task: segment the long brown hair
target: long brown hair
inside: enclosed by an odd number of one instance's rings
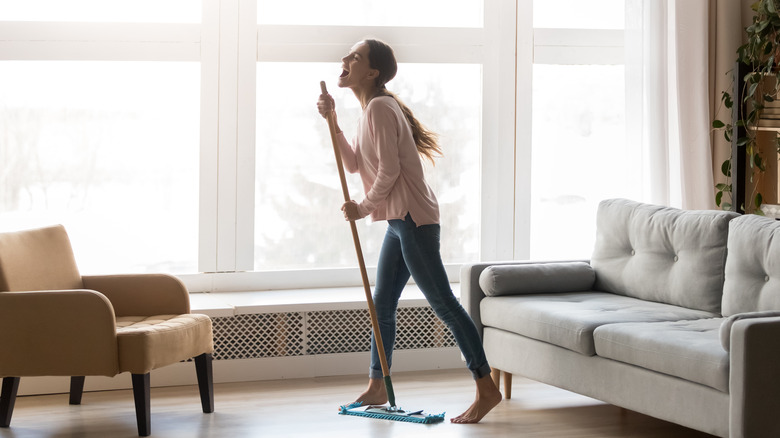
[[[397,64],[393,50],[390,46],[381,41],[373,39],[364,40],[369,47],[368,56],[370,67],[379,71],[379,74],[376,80],[376,85],[379,91],[379,95],[386,95],[395,99],[411,127],[415,143],[419,154],[423,157],[429,160],[434,164],[434,158],[442,156],[442,150],[438,143],[438,135],[424,126],[414,115],[410,108],[403,103],[395,94],[386,89],[385,84],[394,78],[397,72]]]

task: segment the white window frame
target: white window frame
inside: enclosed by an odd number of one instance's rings
[[[202,0],[203,15],[201,24],[57,22],[0,22],[0,60],[188,61],[201,63],[200,171],[198,269],[204,273],[180,276],[192,291],[255,290],[359,285],[358,268],[303,271],[253,272],[255,154],[256,70],[258,61],[332,61],[340,59],[358,35],[376,35],[391,42],[400,62],[481,63],[483,67],[483,97],[481,169],[481,235],[480,260],[508,259],[517,257],[515,225],[523,221],[516,218],[515,190],[520,186],[516,177],[515,127],[518,120],[516,113],[517,22],[520,17],[517,0],[485,0],[485,25],[481,28],[443,28],[257,25],[257,0]],[[451,281],[456,282],[459,276],[459,265],[447,265]]]
[[[219,179],[216,193],[202,194],[201,216],[207,215],[213,228],[200,232],[208,237],[201,242],[201,270],[208,273],[183,277],[191,289],[214,291],[359,286],[360,278],[357,268],[327,269],[253,272],[254,213],[255,101],[256,62],[332,62],[340,59],[357,38],[366,35],[375,35],[391,43],[399,62],[452,63],[481,63],[483,67],[483,109],[481,165],[482,199],[480,260],[513,258],[514,187],[514,95],[505,91],[514,89],[515,71],[515,2],[511,0],[485,1],[485,28],[443,28],[265,25],[255,24],[257,5],[255,0],[222,0],[219,15],[214,11],[204,12],[204,29],[230,29],[231,35],[219,34],[220,45],[237,37],[240,53],[231,52],[226,56],[220,47],[219,78],[219,150],[217,157],[209,156],[209,161],[218,160],[220,169],[208,168],[202,172],[212,172],[211,179]],[[460,265],[446,265],[451,282],[458,282]],[[207,17],[220,17],[220,23],[207,26]],[[229,181],[220,180],[218,175],[228,175]],[[232,81],[223,82],[222,75],[228,75]],[[369,277],[373,280],[375,272],[369,268]],[[257,54],[249,61],[253,49]]]
[[[515,190],[516,194],[514,215],[515,219],[514,259],[524,260],[530,258],[531,239],[532,147],[532,106],[533,64],[572,65],[582,64],[597,65],[616,65],[625,63],[625,34],[624,30],[600,29],[533,28],[533,0],[517,0],[517,68],[516,107],[517,144]]]

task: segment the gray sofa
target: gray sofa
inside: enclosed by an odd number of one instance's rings
[[[461,268],[461,301],[478,326],[490,364],[509,378],[513,373],[721,437],[780,437],[780,223],[768,218],[717,211],[687,211],[617,199],[602,201],[597,211],[597,236],[592,258],[586,261],[473,263]]]

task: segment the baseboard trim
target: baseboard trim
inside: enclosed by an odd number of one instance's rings
[[[289,379],[362,374],[368,374],[369,355],[367,352],[354,353],[330,354],[213,361],[214,383]],[[411,350],[401,350],[394,352],[393,370],[397,372],[460,368],[465,366],[457,347],[446,348]],[[151,387],[193,385],[197,383],[194,362],[182,362],[151,371]],[[30,395],[68,393],[70,382],[69,377],[25,377],[20,380],[19,396]],[[128,389],[132,387],[129,373],[123,373],[114,377],[87,377],[83,391],[95,391]]]

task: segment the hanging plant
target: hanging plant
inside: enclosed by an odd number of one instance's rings
[[[742,78],[744,84],[740,92],[741,98],[736,102],[730,92],[722,92],[721,104],[732,111],[737,110],[741,117],[736,120],[736,126],[743,129],[744,135],[733,141],[734,125],[716,119],[712,123],[712,127],[717,130],[722,130],[726,141],[733,145],[745,147],[746,158],[750,171],[750,183],[756,182],[752,193],[746,199],[746,205],[740,206],[733,205],[732,165],[730,157],[721,164],[721,170],[727,182],[716,184],[715,204],[726,210],[736,207],[740,207],[745,211],[761,214],[760,206],[763,202],[763,196],[758,190],[758,180],[766,169],[765,163],[757,144],[757,129],[761,115],[767,104],[775,101],[780,90],[780,82],[777,78],[780,56],[780,0],[759,0],[751,6],[755,13],[751,25],[746,28],[747,42],[737,49],[737,60],[747,66],[748,72]],[[780,153],[780,140],[775,145],[776,152]],[[740,72],[732,71],[732,79]],[[741,105],[741,111],[733,106]]]

